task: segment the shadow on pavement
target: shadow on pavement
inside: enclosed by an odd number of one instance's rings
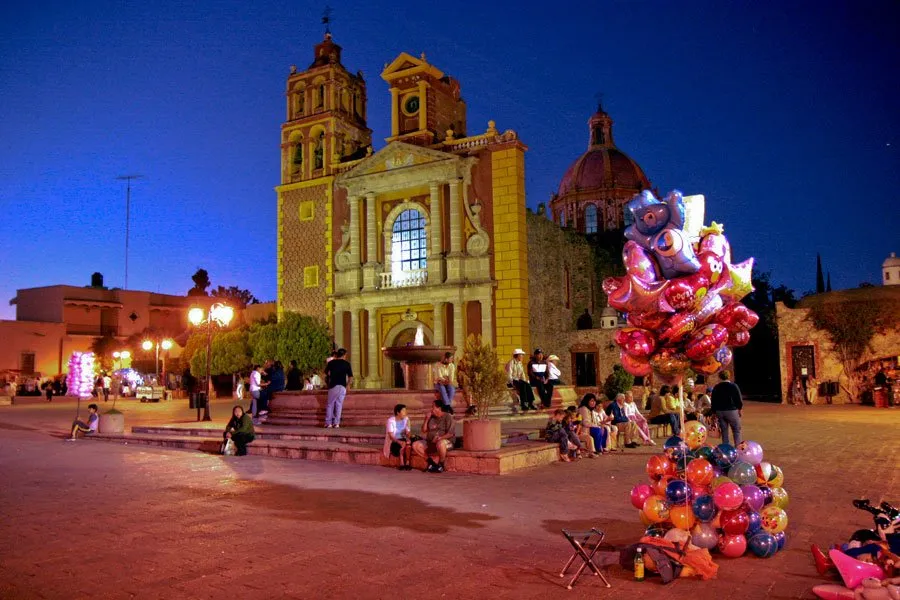
[[[189,496],[203,497],[211,500],[242,503],[256,513],[265,510],[272,511],[274,516],[303,522],[340,523],[350,524],[364,529],[396,527],[420,533],[445,534],[456,528],[483,528],[487,522],[500,519],[496,516],[482,513],[458,512],[451,508],[433,506],[416,498],[393,494],[383,494],[358,490],[309,489],[269,482],[253,481],[235,481],[230,489],[213,491],[185,486],[169,487],[165,490]]]

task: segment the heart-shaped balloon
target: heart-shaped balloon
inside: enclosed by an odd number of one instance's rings
[[[679,277],[670,281],[669,285],[665,291],[664,296],[669,305],[676,310],[684,310],[693,309],[706,294],[709,283],[708,279],[700,273],[696,273],[691,275]]]
[[[625,328],[617,331],[614,337],[616,343],[623,351],[632,356],[646,359],[652,353],[656,346],[656,340],[652,332],[643,329],[635,328]]]
[[[729,335],[727,328],[721,324],[714,323],[704,326],[693,332],[685,346],[685,354],[693,361],[702,360],[711,355],[728,341]]]
[[[645,359],[634,357],[623,350],[620,353],[620,361],[625,371],[634,376],[647,376],[652,372],[652,368],[649,362]]]
[[[694,314],[689,312],[681,312],[670,316],[660,329],[658,336],[659,341],[665,343],[676,343],[685,337],[694,330],[696,323],[696,318]]]
[[[723,325],[730,331],[747,331],[756,325],[759,319],[757,314],[739,302],[736,302],[723,307],[715,317],[715,321]]]

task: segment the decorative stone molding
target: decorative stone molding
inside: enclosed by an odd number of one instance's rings
[[[341,245],[335,254],[335,266],[338,271],[342,271],[352,268],[352,262],[349,250],[350,234],[350,227],[346,222],[341,227],[342,237]]]

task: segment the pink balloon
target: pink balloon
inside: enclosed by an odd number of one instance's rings
[[[743,534],[729,535],[721,535],[718,547],[719,551],[725,556],[731,558],[737,558],[743,555],[746,551],[747,545],[746,538]]]
[[[647,376],[652,372],[652,368],[649,362],[645,359],[634,357],[623,350],[620,353],[620,361],[624,369],[630,374],[636,376]]]
[[[738,485],[732,482],[727,482],[716,487],[713,495],[715,505],[720,509],[724,511],[734,511],[740,507],[744,500],[743,493]]]
[[[726,327],[717,323],[713,323],[702,327],[692,333],[685,347],[685,354],[692,360],[701,360],[711,355],[728,341],[729,335]]]
[[[731,255],[730,245],[724,234],[711,233],[706,235],[701,239],[699,247],[699,253],[709,252],[730,263]]]
[[[656,347],[656,339],[650,331],[638,328],[625,328],[617,331],[614,337],[616,344],[624,351],[633,357],[645,359],[651,354]]]
[[[627,317],[627,321],[629,325],[640,328],[652,331],[656,331],[665,321],[670,315],[662,312],[650,313],[638,313],[630,312]]]
[[[728,340],[728,345],[735,347],[745,346],[749,343],[750,337],[750,333],[747,331],[737,331],[730,334]]]
[[[705,294],[708,287],[708,280],[700,273],[680,277],[670,280],[670,284],[664,292],[664,296],[669,305],[676,310],[686,310],[695,308],[699,303],[701,298]]]
[[[880,580],[885,578],[885,574],[883,570],[880,566],[870,563],[863,562],[853,558],[836,549],[830,549],[829,556],[837,569],[846,586],[851,589],[854,589],[861,584],[863,580],[869,577],[873,577]]]
[[[696,321],[698,326],[704,325],[713,320],[715,316],[724,306],[724,301],[716,292],[710,292],[701,300],[699,309],[696,312]]]
[[[623,277],[608,277],[602,282],[602,287],[607,296],[608,303],[611,307],[624,312],[675,312],[664,299],[663,295],[665,288],[669,285],[669,281],[653,282],[644,282],[631,275],[627,275]]]
[[[724,259],[712,252],[704,252],[698,255],[698,259],[700,262],[700,269],[699,273],[705,277],[708,281],[710,290],[717,290],[726,284],[727,268]]]
[[[642,510],[645,500],[654,494],[654,493],[650,485],[646,484],[639,484],[634,486],[631,492],[631,502],[634,507]]]
[[[812,587],[812,592],[819,598],[823,600],[854,600],[856,597],[853,590],[846,587],[832,584],[825,584]]]
[[[694,330],[696,323],[696,318],[694,314],[687,312],[673,314],[663,325],[658,334],[659,341],[666,343],[671,342],[673,343],[681,340]]]
[[[659,273],[657,264],[649,252],[633,241],[627,241],[623,250],[623,262],[628,273],[636,278],[648,283],[656,282],[659,278]]]

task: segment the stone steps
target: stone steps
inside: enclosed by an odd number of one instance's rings
[[[248,454],[262,456],[367,465],[397,466],[397,458],[386,459],[382,453],[383,435],[380,443],[349,443],[335,440],[269,439],[260,437],[248,446]],[[456,449],[449,453],[446,465],[447,471],[480,474],[501,474],[520,469],[554,463],[558,460],[557,445],[530,441],[510,442],[498,451],[488,452],[472,452]],[[221,431],[206,429],[183,435],[172,429],[156,433],[98,434],[84,438],[90,440],[218,453],[221,445]],[[423,469],[426,461],[414,456],[413,467]],[[167,428],[138,428],[164,430]]]

